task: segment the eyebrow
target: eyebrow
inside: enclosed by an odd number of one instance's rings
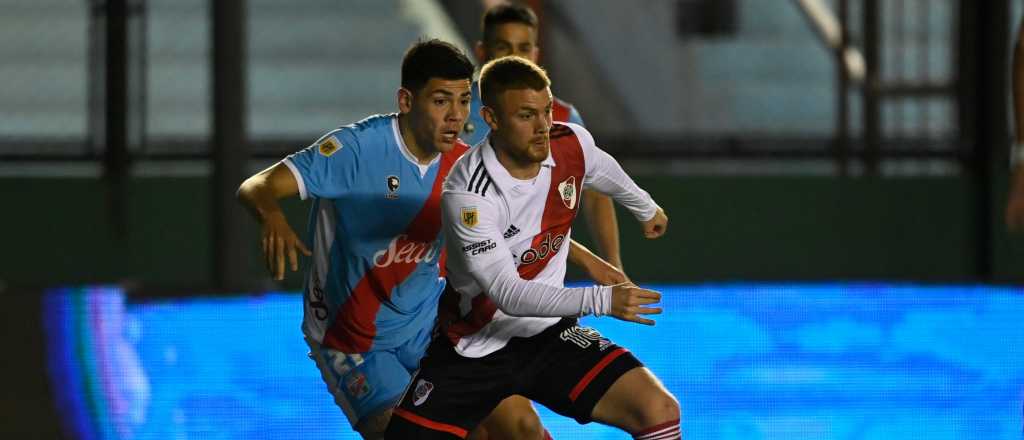
[[[432,90],[431,95],[440,94],[446,97],[451,97],[456,95],[448,90],[441,89],[437,89],[433,91]],[[459,97],[467,97],[467,96],[471,97],[472,95],[471,91],[466,91],[459,94]]]

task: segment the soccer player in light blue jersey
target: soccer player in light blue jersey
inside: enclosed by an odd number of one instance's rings
[[[397,114],[377,115],[329,132],[310,146],[246,180],[239,189],[239,199],[252,210],[263,226],[262,243],[269,269],[276,279],[283,279],[288,265],[297,272],[299,253],[313,257],[305,282],[303,331],[311,353],[336,403],[343,409],[354,429],[367,438],[379,438],[429,343],[436,320],[439,297],[445,286],[439,202],[441,185],[451,166],[469,148],[458,139],[469,111],[472,65],[464,54],[449,43],[433,40],[415,44],[403,58]],[[283,215],[277,199],[297,196],[313,200],[309,226],[311,250],[299,239]],[[616,282],[614,268],[590,255],[576,254],[592,258],[589,273],[598,278],[607,273],[606,282]],[[510,416],[503,419],[527,420],[540,427],[539,419],[532,412],[522,416]],[[517,432],[495,432],[502,437],[521,437]]]

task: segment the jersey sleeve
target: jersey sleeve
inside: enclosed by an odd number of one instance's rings
[[[513,316],[559,317],[591,314],[599,316],[609,313],[611,306],[611,288],[604,286],[573,288],[557,287],[522,279],[517,272],[512,254],[503,238],[498,225],[500,212],[493,202],[474,193],[447,191],[442,195],[442,219],[447,242],[450,270],[465,270],[494,302],[503,313]]]
[[[328,133],[312,145],[289,156],[283,161],[293,174],[298,184],[300,197],[304,199],[309,197],[322,198],[336,198],[346,193],[352,186],[355,181],[359,166],[358,159],[359,146],[355,136],[345,129],[339,129]]]
[[[629,210],[639,221],[647,221],[655,216],[658,206],[647,192],[639,187],[611,155],[597,147],[591,134],[583,127],[573,124],[569,124],[579,139],[583,150],[586,170],[583,185],[609,196]]]
[[[584,123],[579,112],[578,111],[575,106],[569,106],[569,114],[567,122],[574,123],[584,127]]]

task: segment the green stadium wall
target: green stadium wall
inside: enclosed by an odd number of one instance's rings
[[[624,261],[629,275],[638,282],[697,282],[743,280],[787,281],[862,280],[898,280],[928,282],[976,282],[977,250],[975,197],[968,180],[950,177],[914,178],[840,179],[825,177],[654,177],[637,179],[658,200],[670,216],[670,230],[662,240],[644,240],[635,221],[624,211],[619,212]],[[13,286],[39,287],[72,283],[121,282],[145,288],[208,288],[212,279],[210,191],[207,178],[133,178],[128,187],[124,235],[118,235],[109,221],[103,181],[83,178],[0,178],[0,194],[5,194],[5,249],[0,279]],[[999,190],[992,208],[994,282],[1010,282],[1024,280],[1024,238],[1008,236],[1002,224],[1003,192]],[[285,203],[285,211],[298,231],[305,231],[307,205],[297,200]],[[250,269],[254,279],[266,279],[256,257]],[[575,237],[589,244],[585,227],[578,223]],[[294,275],[283,287],[296,289],[302,282]],[[252,253],[256,255],[258,239],[253,226]],[[570,269],[570,278],[578,278],[581,273]],[[1005,176],[995,187],[1005,188]]]

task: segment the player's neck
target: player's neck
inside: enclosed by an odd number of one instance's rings
[[[424,147],[417,141],[413,131],[411,122],[408,119],[407,115],[403,114],[398,116],[399,131],[406,149],[414,156],[421,165],[429,165],[440,152],[430,146]]]
[[[534,178],[538,175],[541,168],[541,163],[529,161],[522,161],[505,152],[504,148],[494,143],[500,143],[499,139],[491,138],[491,143],[498,161],[508,172],[511,177],[521,180],[529,180]]]

